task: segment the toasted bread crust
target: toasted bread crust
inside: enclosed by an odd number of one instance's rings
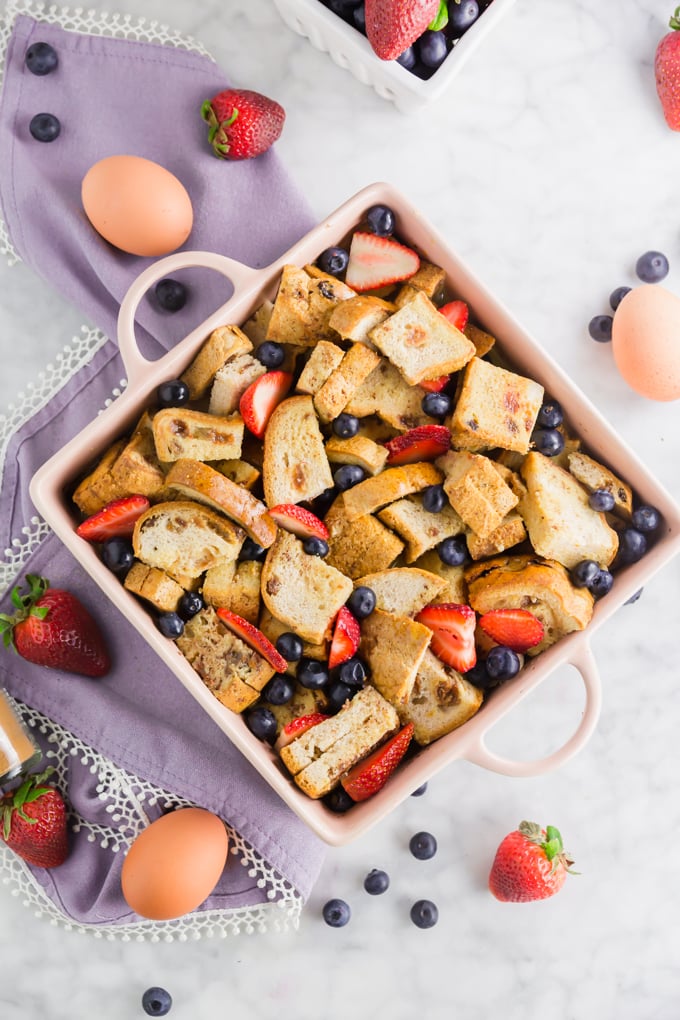
[[[399,467],[388,468],[379,475],[366,479],[344,493],[344,507],[348,519],[353,522],[405,496],[441,482],[443,474],[433,465],[426,462],[417,462]]]

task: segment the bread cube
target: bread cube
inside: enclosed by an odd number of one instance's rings
[[[111,469],[126,445],[126,439],[121,439],[112,444],[107,450],[93,470],[79,483],[73,494],[73,501],[85,516],[90,516],[102,509],[106,504],[117,498],[130,493],[119,483],[112,478]]]
[[[493,531],[483,538],[473,532],[469,532],[467,536],[467,545],[469,553],[473,560],[477,560],[496,555],[526,540],[527,534],[523,519],[517,511],[513,509]]]
[[[344,506],[347,517],[351,522],[371,513],[403,497],[440,482],[442,478],[441,472],[433,465],[427,462],[417,462],[396,467],[388,468],[376,476],[362,481],[344,493]]]
[[[326,515],[325,523],[329,530],[329,552],[325,561],[335,567],[348,577],[356,578],[368,572],[377,572],[389,568],[403,550],[405,544],[377,519],[369,514],[354,520],[348,518],[344,503],[345,493],[340,493]]]
[[[266,504],[271,507],[284,503],[296,503],[312,500],[334,484],[314,406],[310,396],[288,397],[276,407],[269,421],[264,438],[263,484]]]
[[[165,485],[165,476],[157,454],[152,431],[152,420],[149,414],[145,412],[132,435],[111,467],[111,481],[114,487],[123,493],[134,493],[154,498]]]
[[[125,588],[150,603],[161,612],[175,612],[184,593],[184,589],[165,572],[157,568],[151,567],[139,561],[135,561],[126,575],[123,583]]]
[[[525,453],[529,450],[532,432],[543,400],[544,389],[539,383],[474,357],[466,367],[453,413],[447,423],[452,435],[452,444],[455,448],[477,451],[498,447]]]
[[[174,576],[180,573],[194,579],[210,568],[224,561],[237,559],[244,537],[243,532],[224,516],[199,503],[188,501],[175,501],[153,505],[136,520],[132,541],[135,556],[148,565],[157,567]]]
[[[342,362],[345,352],[335,344],[321,339],[313,349],[301,373],[296,386],[296,392],[313,396],[318,392],[332,373]]]
[[[354,393],[344,410],[360,418],[376,415],[398,431],[403,432],[420,425],[435,423],[435,419],[422,412],[422,400],[426,392],[418,387],[410,386],[404,379],[398,369],[384,358]]]
[[[452,506],[467,525],[481,538],[485,538],[500,525],[504,517],[517,504],[518,499],[487,457],[463,451],[451,451],[436,460],[437,465],[445,474],[444,489]]]
[[[314,407],[321,421],[327,424],[341,413],[349,401],[380,361],[379,355],[361,343],[355,343],[345,354],[340,364],[331,374],[314,396]]]
[[[232,559],[226,559],[206,571],[202,586],[202,595],[206,603],[216,608],[230,608],[231,588],[235,576],[237,560],[236,556]]]
[[[396,310],[395,305],[374,296],[362,294],[340,303],[333,310],[329,319],[329,325],[345,340],[362,343],[372,348],[372,344],[368,337],[370,330],[381,323],[392,313]]]
[[[382,571],[368,574],[356,579],[355,586],[368,586],[376,595],[376,608],[395,615],[413,617],[429,603],[436,600],[447,586],[447,582],[435,574],[422,569],[410,567],[396,567]]]
[[[170,407],[158,411],[153,420],[153,437],[158,458],[164,463],[185,459],[204,461],[240,458],[244,431],[244,423],[240,415],[222,417],[186,408]]]
[[[238,410],[241,397],[247,388],[266,372],[265,366],[251,355],[246,353],[230,358],[215,374],[210,392],[209,413],[218,416],[227,416]]]
[[[388,453],[385,446],[377,443],[362,435],[358,434],[347,439],[342,439],[333,435],[326,441],[325,450],[330,463],[349,464],[360,466],[368,475],[376,475],[384,468]]]
[[[378,517],[406,541],[407,547],[404,558],[407,563],[412,563],[428,550],[433,548],[446,538],[463,533],[466,528],[457,512],[449,505],[445,505],[439,513],[432,513],[424,509],[422,503],[422,496],[414,495],[394,502],[378,513]]]
[[[581,452],[573,452],[568,455],[568,467],[571,474],[591,492],[599,490],[606,490],[613,496],[615,504],[613,512],[626,520],[630,520],[632,515],[633,497],[631,488],[606,467]]]
[[[406,617],[376,609],[361,622],[361,653],[368,665],[372,683],[389,702],[397,707],[406,703],[410,697],[417,673],[432,636],[431,630],[422,624]]]
[[[465,566],[454,566],[444,563],[436,550],[431,550],[417,560],[414,566],[425,571],[430,572],[438,576],[447,585],[438,593],[437,598],[429,601],[444,602],[450,602],[458,604],[468,604],[467,587],[465,581]]]
[[[422,292],[435,304],[440,303],[443,298],[446,279],[444,270],[440,267],[421,260],[419,269],[399,290],[394,300],[397,310],[412,301],[418,293]]]
[[[442,662],[427,649],[418,671],[409,700],[397,709],[402,725],[414,723],[414,740],[423,747],[459,727],[469,720],[480,709],[483,699],[483,692],[459,673]]]
[[[476,357],[481,358],[493,348],[496,342],[495,337],[473,324],[469,322],[464,327],[463,331],[467,338],[471,340],[475,347],[476,351]]]
[[[233,324],[217,328],[211,333],[192,362],[180,378],[188,385],[191,399],[194,400],[204,395],[210,386],[218,370],[232,357],[252,350],[252,343],[241,329]]]
[[[312,276],[305,270],[293,265],[286,265],[283,269],[280,283],[266,334],[266,339],[301,347],[312,347],[321,339],[332,340],[337,334],[329,326],[330,315],[336,304],[355,296],[355,292],[336,278],[323,274]]]

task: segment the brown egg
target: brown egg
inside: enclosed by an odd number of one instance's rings
[[[680,399],[680,298],[656,283],[635,288],[625,295],[614,315],[612,334],[613,355],[618,369],[629,386],[638,393],[653,400],[665,402]]]
[[[130,254],[144,256],[160,256],[174,251],[185,242],[191,231],[193,223],[193,210],[188,192],[175,176],[159,164],[141,157],[126,155],[116,155],[100,160],[89,169],[82,182],[81,196],[85,212],[95,230],[114,246]]]
[[[217,816],[202,808],[183,808],[160,817],[146,828],[133,842],[123,864],[121,878],[123,896],[133,911],[146,918],[160,920],[175,918],[194,910],[208,897],[215,887],[225,866],[228,850],[228,838],[225,825]]]

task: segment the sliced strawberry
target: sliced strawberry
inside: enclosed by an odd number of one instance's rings
[[[420,265],[419,256],[411,249],[391,239],[366,232],[356,231],[352,238],[345,280],[347,285],[358,292],[372,290],[389,284],[407,279],[416,273]]]
[[[517,653],[522,653],[539,644],[543,638],[544,632],[543,625],[539,619],[529,611],[524,609],[499,609],[489,611],[480,617],[479,624],[483,631],[498,644],[507,646]]]
[[[283,400],[291,386],[293,379],[292,374],[284,371],[271,371],[261,376],[247,388],[240,399],[239,410],[246,426],[257,438],[263,438],[270,417],[277,405]]]
[[[453,603],[443,603],[427,606],[415,617],[416,621],[422,623],[433,631],[430,647],[431,651],[443,662],[461,673],[468,671],[476,664],[475,632],[476,618],[474,610],[470,606]]]
[[[384,444],[388,452],[387,464],[393,466],[433,460],[447,452],[449,448],[451,436],[449,431],[445,426],[437,425],[424,425],[412,429],[405,433],[395,437]]]
[[[280,750],[314,726],[331,717],[322,713],[312,713],[307,715],[297,717],[284,726],[274,745],[276,750]]]
[[[455,300],[443,306],[439,309],[440,313],[453,325],[462,332],[467,324],[469,316],[469,309],[466,303],[460,300]]]
[[[288,667],[288,662],[262,632],[251,623],[240,616],[224,608],[217,608],[217,614],[228,629],[266,659],[277,672],[284,673]]]
[[[411,741],[414,728],[412,723],[408,723],[393,737],[364,759],[358,762],[341,780],[341,784],[354,802],[363,801],[374,795],[383,787],[402,759]]]
[[[328,662],[329,668],[333,668],[349,660],[357,651],[360,643],[361,633],[359,623],[347,607],[343,606],[337,614]]]
[[[103,542],[112,537],[131,537],[136,521],[150,506],[150,501],[143,495],[130,495],[115,500],[109,503],[99,511],[82,522],[76,529],[78,535],[91,542]]]
[[[269,514],[279,526],[303,539],[314,537],[327,540],[329,536],[328,529],[324,523],[310,511],[296,504],[279,504],[269,510]]]
[[[422,380],[418,383],[419,387],[429,392],[441,392],[449,382],[451,376],[445,375],[429,380]]]

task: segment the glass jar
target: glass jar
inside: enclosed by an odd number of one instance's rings
[[[11,703],[5,691],[0,688],[0,787],[19,777],[37,763],[42,756],[40,750],[30,735]]]

